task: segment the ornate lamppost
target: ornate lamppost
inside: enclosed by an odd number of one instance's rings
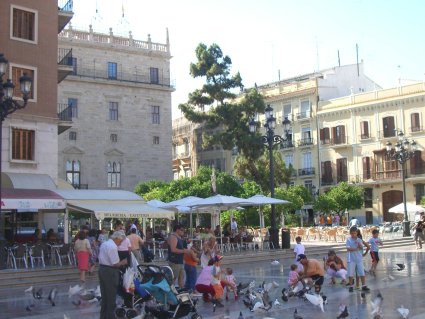
[[[269,154],[270,182],[270,189],[271,197],[274,197],[274,192],[275,188],[274,183],[274,166],[273,149],[274,145],[280,144],[288,140],[289,136],[291,122],[286,116],[282,123],[284,131],[283,136],[275,135],[276,119],[273,114],[273,108],[268,104],[265,110],[266,122],[264,125],[267,134],[261,137],[263,144],[268,148]],[[277,226],[276,219],[275,205],[271,204],[271,227],[269,231],[270,233],[271,241],[275,249],[279,247],[279,238]],[[249,123],[249,129],[251,133],[255,133],[257,128],[258,123],[253,118]]]
[[[403,237],[407,237],[410,236],[410,223],[408,219],[407,206],[406,200],[405,169],[405,165],[407,161],[413,157],[415,152],[417,148],[417,144],[414,140],[410,140],[405,137],[402,131],[397,131],[397,135],[398,139],[397,143],[393,146],[391,142],[386,142],[386,147],[387,155],[392,159],[396,161],[401,164],[402,168],[402,176],[403,198],[404,209],[403,232]]]
[[[10,79],[3,81],[3,77],[6,73],[8,66],[8,61],[1,52],[0,54],[0,121],[0,189],[1,190],[1,184],[2,162],[1,158],[2,142],[2,126],[3,122],[7,117],[10,114],[20,109],[24,108],[27,104],[31,91],[32,79],[25,74],[19,78],[20,85],[20,89],[22,93],[22,101],[19,101],[13,98],[14,90],[15,86]],[[2,203],[1,196],[1,192],[0,190],[0,217],[1,215],[1,209]],[[2,235],[0,232],[0,240],[2,240]]]

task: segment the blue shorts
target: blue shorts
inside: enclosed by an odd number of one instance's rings
[[[350,277],[355,277],[356,275],[361,276],[365,276],[364,268],[362,259],[359,261],[352,261],[347,263],[347,269],[349,278]]]

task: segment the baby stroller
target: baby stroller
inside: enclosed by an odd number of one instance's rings
[[[192,294],[188,291],[181,290],[177,291],[173,284],[174,280],[174,276],[172,270],[169,266],[145,265],[138,265],[138,269],[142,277],[140,284],[140,288],[144,289],[152,296],[156,303],[150,302],[149,304],[145,304],[145,319],[151,318],[166,319],[172,318],[176,319],[184,317],[192,313],[191,319],[202,319],[201,315],[197,313],[196,306],[197,300],[192,300]]]

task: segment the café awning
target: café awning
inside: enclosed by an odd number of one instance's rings
[[[66,205],[65,200],[58,194],[50,190],[40,189],[19,189],[1,188],[1,209],[6,210],[56,210],[65,209]]]
[[[88,213],[94,213],[97,219],[114,218],[126,218],[130,219],[139,218],[164,218],[172,220],[174,219],[174,212],[149,205],[143,200],[143,198],[132,192],[120,190],[54,190],[57,193],[65,199],[69,209],[72,210]]]

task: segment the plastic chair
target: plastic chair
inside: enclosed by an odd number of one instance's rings
[[[22,261],[26,269],[28,266],[27,259],[28,261],[27,249],[24,245],[20,245],[13,251],[12,251],[14,262],[15,269],[17,269],[17,264],[16,262]]]
[[[41,262],[41,264],[44,268],[45,267],[44,252],[44,247],[41,245],[37,245],[33,247],[32,246],[30,253],[30,257],[32,268],[34,268],[36,262],[39,263]]]
[[[69,264],[70,265],[74,265],[74,262],[75,258],[73,258],[73,252],[71,244],[67,243],[69,244],[63,244],[57,251],[59,263],[62,267],[63,263],[62,262],[63,260],[67,260]]]

